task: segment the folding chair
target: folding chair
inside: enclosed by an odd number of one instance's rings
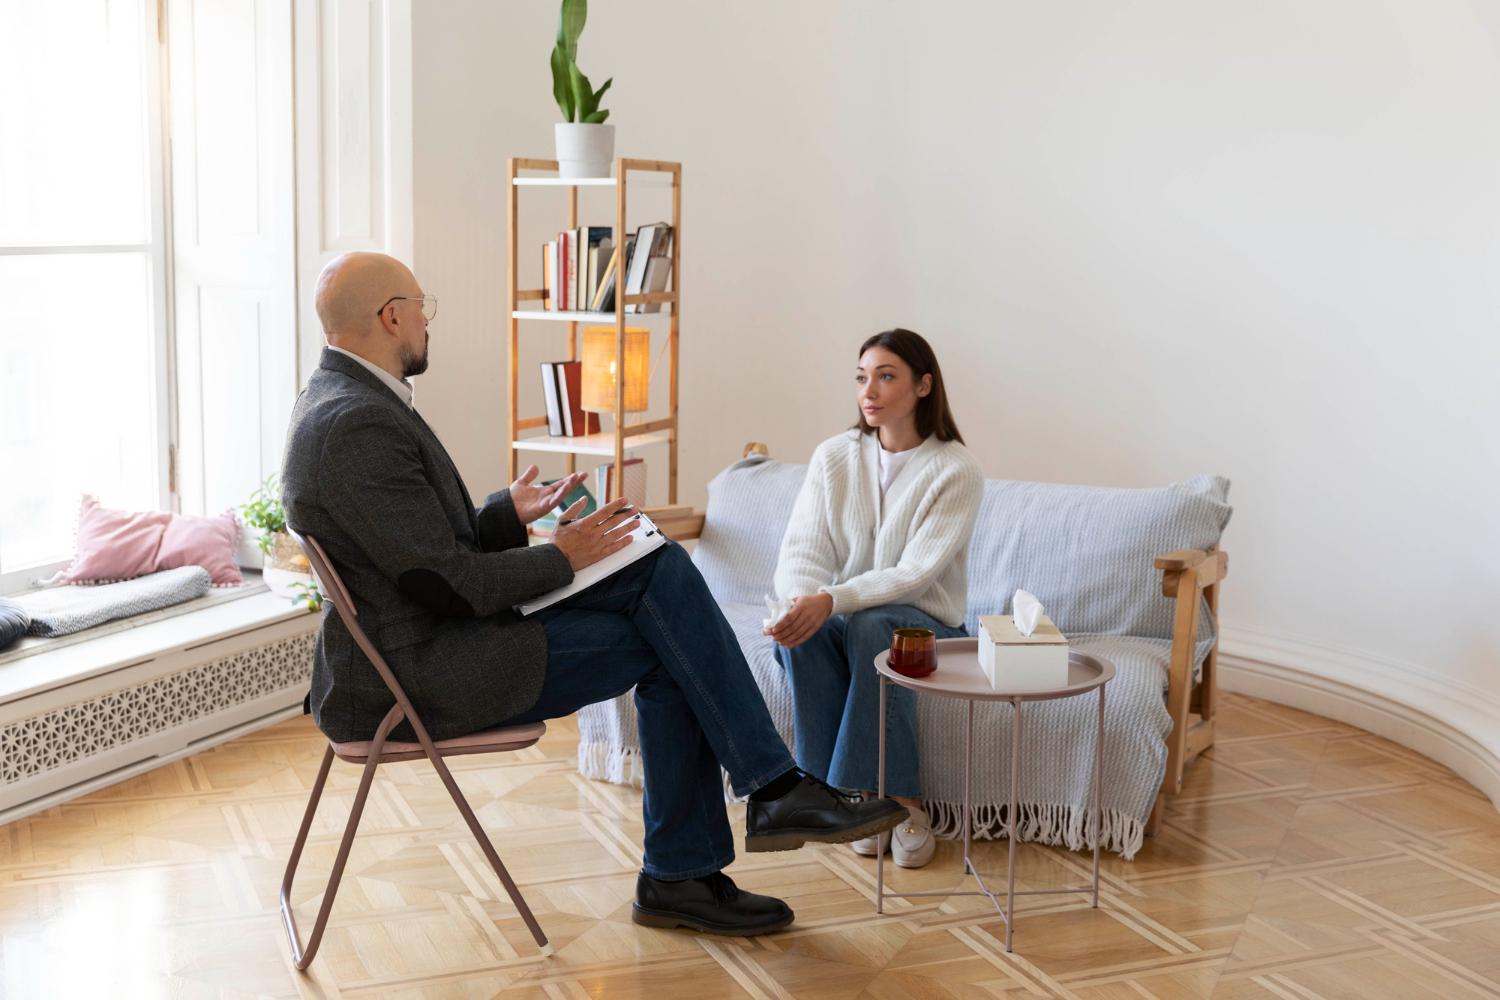
[[[489,730],[441,741],[433,741],[389,666],[357,623],[357,613],[348,591],[317,541],[312,536],[296,536],[326,593],[360,649],[365,653],[396,700],[369,742],[328,743],[280,889],[280,909],[296,969],[305,970],[317,952],[377,767],[381,764],[425,757],[429,759],[545,957],[554,951],[443,760],[448,756],[514,751],[533,746],[547,731],[544,722]],[[292,910],[290,895],[295,873],[334,757],[363,766],[363,772],[313,930],[305,948],[301,942]],[[405,718],[410,721],[418,742],[387,742],[387,735]]]

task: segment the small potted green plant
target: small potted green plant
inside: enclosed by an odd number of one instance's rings
[[[316,610],[321,603],[321,594],[312,575],[310,563],[288,531],[277,478],[274,474],[258,487],[247,503],[240,507],[241,521],[245,528],[258,532],[256,545],[263,558],[262,579],[273,592],[308,605],[310,610]]]
[[[564,119],[555,125],[556,152],[560,177],[573,179],[611,176],[614,156],[614,125],[604,124],[610,112],[599,107],[600,100],[613,82],[611,78],[596,90],[578,67],[576,60],[578,43],[587,17],[587,0],[561,0],[558,31],[551,57],[553,94]]]

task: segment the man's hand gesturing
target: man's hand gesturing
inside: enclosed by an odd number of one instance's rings
[[[536,485],[538,467],[531,464],[509,488],[511,500],[518,518],[524,526],[531,524],[556,507],[577,486],[585,480],[587,473],[579,472],[570,475],[549,486]]]
[[[583,508],[586,501],[581,499],[564,511],[552,536],[552,543],[566,556],[574,573],[633,543],[630,534],[638,522],[639,512],[627,509],[627,500],[618,497],[587,517],[572,520]]]

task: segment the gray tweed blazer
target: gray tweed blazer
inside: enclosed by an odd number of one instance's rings
[[[381,651],[435,740],[480,730],[529,709],[540,695],[548,650],[542,625],[515,615],[512,605],[571,582],[573,572],[565,556],[552,545],[530,547],[507,490],[494,493],[477,511],[449,455],[422,418],[368,370],[342,354],[327,350],[294,407],[282,472],[282,488],[289,526],[320,541],[353,597],[362,627]],[[318,639],[309,701],[317,726],[337,742],[370,739],[394,700],[330,604],[326,606]],[[397,738],[414,739],[405,723],[396,730]]]

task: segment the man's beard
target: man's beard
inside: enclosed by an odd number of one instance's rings
[[[408,348],[403,345],[399,358],[402,364],[403,379],[422,374],[427,370],[430,339],[430,334],[425,336],[422,354],[418,356]]]

